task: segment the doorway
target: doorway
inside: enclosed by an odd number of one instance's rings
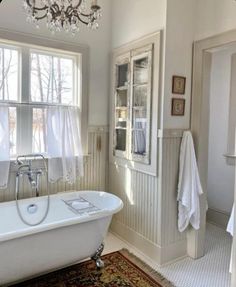
[[[208,50],[211,55],[211,70],[209,96],[209,124],[208,147],[208,167],[207,190],[207,199],[208,205],[207,218],[207,222],[210,222],[226,230],[232,209],[234,198],[234,160],[229,157],[234,151],[231,137],[231,132],[229,122],[230,120],[234,121],[233,114],[230,113],[235,113],[233,103],[235,96],[234,82],[236,78],[236,44],[225,45],[225,46]]]
[[[222,54],[226,54],[230,62],[233,54],[236,53],[236,31],[231,31],[220,35],[196,42],[194,46],[193,90],[192,107],[191,128],[195,143],[200,176],[204,192],[200,200],[201,216],[201,224],[199,232],[192,230],[188,232],[187,238],[188,246],[188,253],[191,257],[196,258],[204,256],[205,250],[206,228],[206,205],[208,196],[210,210],[215,210],[212,207],[216,206],[217,200],[215,200],[217,197],[222,198],[219,190],[213,189],[207,196],[207,193],[215,183],[211,183],[210,177],[217,177],[216,173],[212,175],[212,165],[215,159],[213,154],[212,143],[213,138],[218,136],[218,140],[227,139],[227,149],[224,153],[219,149],[220,154],[216,154],[219,160],[218,164],[225,165],[224,173],[228,169],[229,173],[227,173],[228,179],[225,180],[225,184],[228,185],[228,195],[224,197],[224,202],[218,202],[220,206],[216,211],[227,211],[231,209],[230,204],[230,199],[232,205],[234,198],[234,187],[235,151],[229,151],[229,139],[228,134],[229,126],[226,133],[225,128],[221,121],[221,127],[227,135],[226,139],[224,135],[217,134],[217,130],[213,129],[215,122],[213,118],[215,109],[224,107],[220,103],[219,98],[217,103],[212,100],[212,94],[216,97],[219,91],[220,77],[216,70],[214,75],[211,67],[220,63],[220,57],[223,62]],[[230,129],[235,133],[235,122],[233,119],[233,125]],[[231,286],[235,286],[234,277],[233,273]],[[215,88],[213,84],[213,75],[218,78],[218,80],[215,79]],[[230,108],[231,104],[225,105],[225,110]],[[209,213],[216,220],[216,214]],[[217,142],[218,146],[226,144]],[[224,159],[223,154],[229,154]],[[224,113],[222,117],[226,116],[225,120],[227,121],[227,117]],[[225,225],[227,222],[227,215],[225,218]],[[223,74],[225,78],[227,73]],[[229,185],[229,177],[231,183]],[[216,143],[214,147],[216,150]]]

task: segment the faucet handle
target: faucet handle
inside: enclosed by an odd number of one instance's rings
[[[20,166],[24,164],[23,161],[22,161],[17,158],[15,162],[14,163],[15,166]]]

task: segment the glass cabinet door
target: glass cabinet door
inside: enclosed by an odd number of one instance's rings
[[[117,58],[115,62],[115,78],[114,91],[115,95],[114,102],[114,143],[113,148],[115,156],[145,164],[150,164],[150,141],[151,109],[152,75],[152,52],[153,46],[149,45],[138,50],[134,50],[129,53]]]
[[[115,122],[114,145],[114,155],[122,157],[127,157],[128,142],[128,138],[127,134],[128,130],[129,110],[129,79],[130,67],[129,58],[125,58],[117,62],[116,67],[116,73],[115,80],[116,78],[115,91]]]
[[[140,161],[149,165],[150,161],[150,129],[151,107],[151,94],[152,72],[152,50],[132,57],[131,64],[132,77],[131,86],[131,110],[132,116],[131,131],[132,129],[131,138],[131,152],[132,160],[136,161]]]

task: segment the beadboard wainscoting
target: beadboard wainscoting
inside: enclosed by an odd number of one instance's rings
[[[74,190],[90,190],[107,191],[107,178],[106,174],[107,168],[108,156],[107,152],[108,148],[108,127],[98,126],[99,127],[93,126],[95,127],[89,127],[88,142],[88,154],[84,158],[84,176],[78,179],[75,184],[72,185],[59,181],[56,183],[51,183],[48,185],[49,187],[50,194],[54,194],[60,192]],[[14,201],[15,195],[16,167],[14,162],[12,162],[11,165],[8,188],[4,190],[0,190],[0,202],[9,201]],[[32,192],[27,178],[22,178],[20,186],[20,198],[26,198],[31,197],[36,195]],[[42,180],[40,191],[40,195],[47,195],[46,182],[46,176]]]
[[[182,233],[178,232],[177,222],[178,216],[177,193],[179,162],[180,147],[182,138],[183,130],[164,130],[162,141],[162,155],[161,168],[162,172],[161,193],[161,204],[160,204],[162,220],[161,221],[161,262],[164,263],[187,255],[187,243],[186,232]]]
[[[178,258],[186,256],[187,250],[186,233],[180,234],[177,228],[177,191],[178,169],[180,145],[183,131],[179,130],[167,130],[159,132],[158,145],[159,146],[158,159],[159,163],[157,176],[153,176],[130,168],[124,165],[118,165],[110,160],[109,167],[109,190],[121,198],[124,203],[124,207],[122,211],[114,217],[111,228],[114,233],[123,238],[145,254],[154,260],[157,264],[162,265]]]

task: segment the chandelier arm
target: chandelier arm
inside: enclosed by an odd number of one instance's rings
[[[45,5],[45,6],[40,8],[38,7],[34,7],[34,6],[30,4],[30,0],[25,0],[28,6],[33,9],[38,11],[42,11],[48,9],[49,7]]]
[[[95,13],[92,12],[89,14],[80,13],[81,16],[86,17],[90,17]]]
[[[82,4],[82,0],[79,0],[78,4],[73,7],[72,5],[73,10],[74,9],[78,9],[81,4]]]
[[[38,16],[34,18],[37,20],[41,20],[47,17],[47,11],[43,16]]]
[[[88,23],[90,22],[87,22],[84,20],[78,15],[75,16],[79,19],[79,21],[86,25],[90,24]]]

